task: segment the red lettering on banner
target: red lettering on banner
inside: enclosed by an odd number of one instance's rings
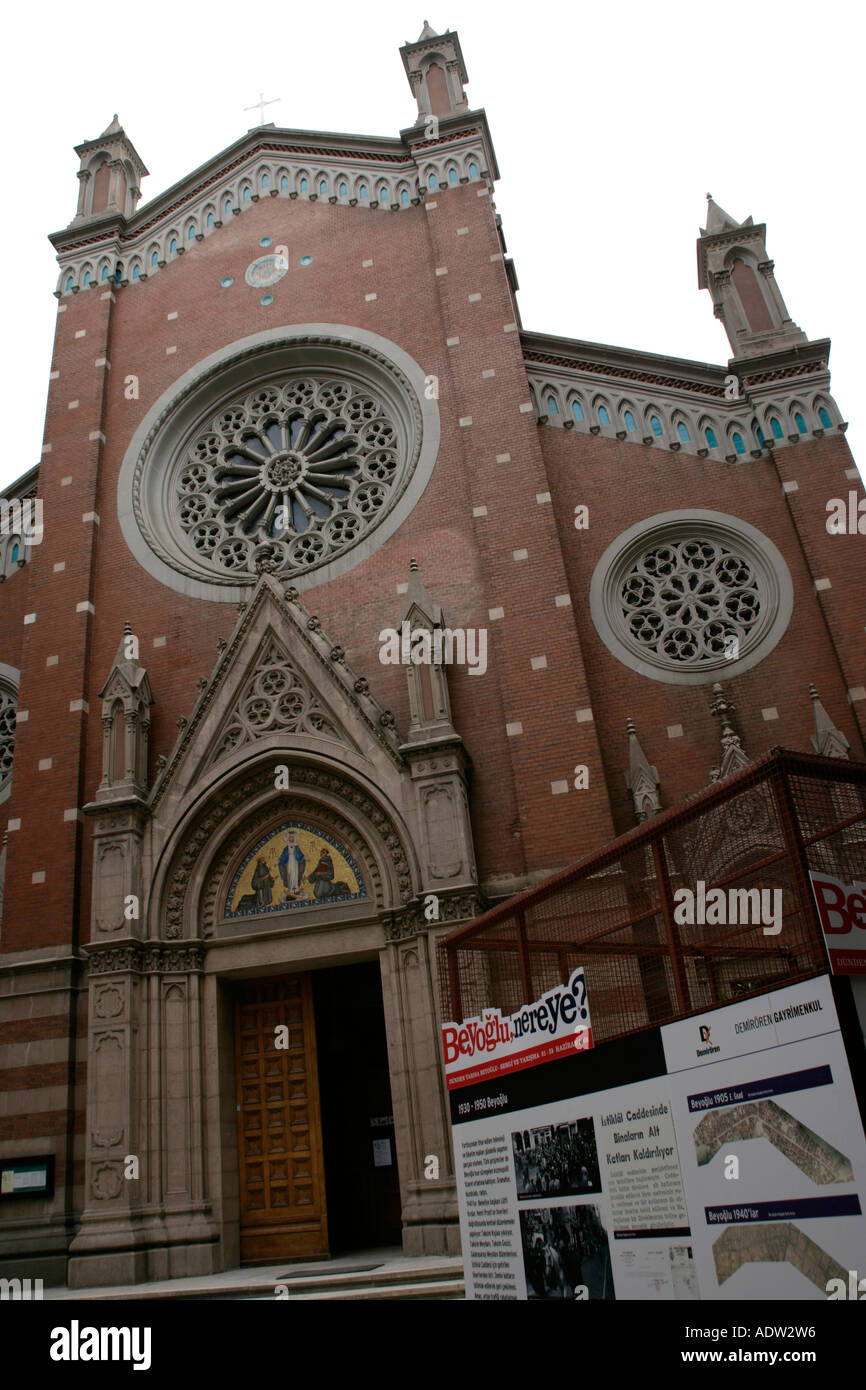
[[[813,878],[813,886],[823,931],[827,934],[840,934],[850,932],[852,924],[848,913],[845,909],[846,895],[840,887],[832,883]],[[835,926],[831,924],[831,916],[838,916],[841,920],[841,925]]]

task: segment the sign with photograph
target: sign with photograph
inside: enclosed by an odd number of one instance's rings
[[[866,1240],[866,1143],[828,976],[821,977],[597,1046],[589,1057],[576,1048],[529,1068],[491,1066],[482,1079],[450,1090],[467,1299],[777,1300],[827,1299],[838,1280],[862,1266]]]

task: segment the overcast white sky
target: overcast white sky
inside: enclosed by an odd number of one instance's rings
[[[6,448],[0,461],[1,487],[39,460],[56,312],[56,260],[46,235],[69,224],[77,205],[75,144],[100,134],[115,111],[151,173],[143,184],[142,205],[259,122],[257,113],[243,110],[260,96],[281,98],[265,115],[279,126],[395,136],[416,114],[397,48],[418,38],[425,17],[437,31],[458,29],[469,74],[468,101],[487,110],[501,175],[495,198],[520,282],[519,304],[525,328],[723,364],[730,351],[708,294],[697,289],[695,244],[708,190],[731,215],[766,223],[776,277],[793,319],[812,338],[832,338],[832,385],[855,457],[866,430],[860,410],[866,352],[862,320],[863,134],[863,7],[854,0],[762,0],[722,9],[685,0],[628,0],[600,5],[487,3],[434,1],[245,6],[210,0],[160,7],[94,3],[72,6],[51,1],[7,10],[2,114],[7,143],[4,242]]]

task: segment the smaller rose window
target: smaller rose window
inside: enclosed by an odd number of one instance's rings
[[[245,273],[245,279],[247,284],[254,288],[267,288],[279,282],[287,272],[288,268],[287,260],[281,255],[270,254],[256,259],[248,267]]]
[[[12,772],[16,723],[16,697],[5,688],[0,687],[0,793],[9,785]]]

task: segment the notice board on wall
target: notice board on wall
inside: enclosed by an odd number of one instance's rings
[[[454,1023],[443,1026],[456,1166],[467,1299],[827,1300],[829,1282],[861,1267],[866,1243],[866,1142],[828,975],[585,1050],[585,1039],[564,1052],[557,1037],[549,1058],[515,1066],[513,1049],[501,1046],[502,1071],[493,1055],[477,1068],[458,1052]]]

